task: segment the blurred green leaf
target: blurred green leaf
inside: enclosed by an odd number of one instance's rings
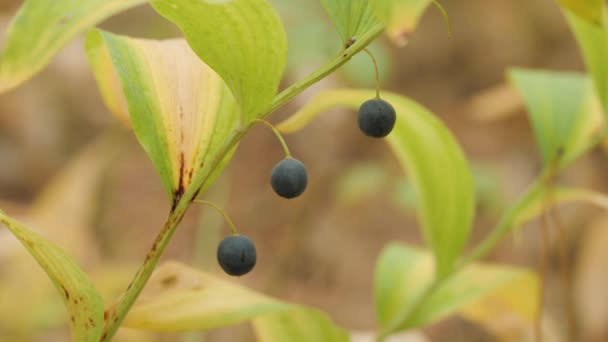
[[[580,17],[580,18],[597,25],[601,25],[603,21],[604,0],[558,0],[558,2],[563,8],[568,10]]]
[[[232,92],[241,109],[241,118],[248,124],[266,109],[276,94],[285,67],[287,55],[287,39],[281,22],[273,7],[265,0],[235,0],[231,1],[217,0],[151,0],[152,6],[163,16],[177,25],[183,32],[190,46],[199,57],[222,77]]]
[[[95,342],[99,341],[102,332],[103,322],[103,301],[88,277],[71,257],[50,241],[28,230],[17,221],[8,216],[0,210],[0,221],[10,230],[37,261],[47,274],[62,297],[71,317],[72,339],[76,341],[88,341]]]
[[[445,126],[425,108],[406,98],[396,94],[383,92],[382,97],[393,105],[397,113],[397,121],[393,131],[386,140],[408,174],[419,198],[418,214],[426,242],[431,246],[437,260],[438,277],[449,273],[468,240],[475,209],[475,200],[473,182],[470,169],[463,153],[455,139]],[[322,112],[338,107],[345,106],[355,110],[365,101],[375,96],[375,91],[361,90],[332,90],[321,93],[313,99],[303,108],[289,119],[277,126],[281,131],[288,133],[300,129]]]
[[[228,88],[219,76],[193,53],[184,40],[174,40],[158,41],[128,38],[101,31],[92,31],[88,37],[87,46],[90,59],[98,79],[114,77],[108,70],[106,58],[110,58],[119,79],[128,104],[131,121],[134,131],[140,142],[152,160],[171,199],[177,201],[189,185],[193,177],[205,163],[209,162],[215,151],[238,125],[238,112],[236,104]],[[221,166],[211,171],[212,175],[206,179],[205,187],[212,183],[232,155],[229,153]],[[114,90],[111,94],[121,94]]]
[[[380,20],[376,17],[374,1],[366,0],[321,0],[326,11],[335,25],[342,40],[346,44],[352,38],[356,39],[368,32],[376,26],[381,25]]]
[[[550,166],[553,161],[559,157],[562,167],[590,148],[598,129],[598,121],[601,121],[601,115],[593,107],[595,98],[592,85],[585,75],[572,73],[538,71],[519,69],[511,69],[508,74],[509,78],[519,90],[525,102],[543,161],[545,168]]]
[[[338,327],[323,313],[317,310],[295,307],[296,308],[259,317],[253,320],[253,325],[258,342],[308,342],[312,341],[335,342],[346,342],[350,340],[348,332]]]
[[[253,320],[254,327],[261,341],[342,341],[343,330],[335,326],[324,314],[312,309],[283,302],[209,274],[175,262],[162,265],[155,271],[141,297],[127,317],[124,323],[126,327],[156,331],[173,332],[206,330],[229,326]],[[331,336],[333,339],[317,339]]]
[[[373,194],[380,192],[386,184],[388,176],[386,170],[379,164],[366,162],[354,165],[341,175],[339,177],[333,188],[333,192],[334,200],[340,204],[345,205],[350,205],[358,202]]]
[[[608,60],[608,24],[605,19],[600,25],[589,21],[571,12],[568,8],[564,8],[564,12],[579,44],[587,69],[594,82],[598,96],[599,96],[605,116],[608,115],[608,63],[605,62]],[[603,5],[598,10],[598,14],[603,16],[606,10]],[[589,0],[580,2],[589,4]]]
[[[434,265],[432,255],[425,251],[401,244],[393,243],[385,248],[378,261],[376,269],[374,290],[377,314],[382,330],[388,329],[393,332],[427,325],[458,312],[462,314],[474,316],[478,319],[489,319],[488,314],[495,311],[485,308],[479,304],[499,306],[503,309],[508,308],[530,322],[534,319],[537,309],[538,286],[536,277],[531,272],[521,268],[495,265],[473,264],[456,273],[437,287],[429,287],[433,283]],[[401,318],[402,312],[409,314]]]
[[[7,32],[6,44],[0,59],[0,94],[17,86],[31,77],[47,65],[53,56],[70,40],[78,34],[115,14],[145,2],[146,0],[56,0],[26,0],[13,20]]]

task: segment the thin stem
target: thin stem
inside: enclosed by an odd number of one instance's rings
[[[195,199],[194,202],[200,204],[207,205],[213,208],[219,213],[222,215],[226,222],[229,226],[233,235],[237,235],[239,233],[238,232],[234,224],[224,210],[223,210],[218,206],[211,202],[203,200]]]
[[[287,145],[284,139],[278,130],[271,124],[265,120],[261,119],[256,119],[255,121],[263,124],[271,129],[276,136],[280,142],[284,151],[285,155],[287,158],[291,158],[291,154]]]
[[[447,12],[440,3],[435,0],[432,0],[433,5],[441,12],[443,16],[447,26],[448,34],[450,37],[452,34],[452,30],[450,21],[449,16]]]
[[[104,328],[104,332],[100,340],[101,342],[110,341],[118,329],[121,323],[139,295],[150,277],[153,271],[177,226],[183,217],[184,212],[173,211],[154,242],[152,247],[148,253],[144,262],[137,272],[133,280],[116,306],[107,313],[107,318]]]
[[[504,214],[496,227],[466,256],[458,263],[461,265],[465,265],[482,258],[488,254],[502,238],[510,232],[516,220],[522,209],[526,207],[537,196],[539,192],[544,191],[544,183],[541,177],[535,181],[509,210]]]
[[[234,130],[215,154],[211,162],[205,163],[195,175],[183,196],[177,202],[147,255],[145,260],[127,289],[116,306],[108,311],[101,342],[110,341],[146,284],[171,238],[189,207],[216,168],[236,146],[240,140],[254,125],[254,120],[245,127],[240,127]],[[278,94],[266,110],[260,113],[256,118],[264,118],[289,101],[313,84],[335,71],[368,45],[384,31],[384,25],[377,25],[339,56],[335,58],[305,78],[289,87]]]
[[[380,86],[379,73],[379,69],[377,61],[373,54],[372,54],[367,48],[363,50],[371,59],[373,63],[375,72],[376,88],[376,98],[380,99]]]
[[[558,247],[561,272],[561,285],[562,299],[566,314],[569,341],[576,341],[577,327],[576,313],[571,296],[573,287],[572,280],[571,265],[568,257],[567,238],[564,230],[554,209],[553,208],[549,210],[549,216],[557,233],[559,248]]]
[[[328,63],[305,78],[282,91],[281,93],[276,96],[273,102],[268,110],[258,116],[258,118],[262,118],[273,112],[275,110],[312,85],[333,72],[350,60],[355,55],[362,50],[374,40],[383,33],[385,28],[382,24],[378,24],[365,34],[360,37],[355,43],[343,51],[336,57],[335,57]]]
[[[117,331],[120,325],[140,294],[146,284],[170,240],[173,235],[191,203],[198,194],[200,186],[204,184],[211,174],[210,170],[215,169],[223,159],[234,147],[243,136],[246,131],[239,130],[235,130],[219,149],[211,163],[206,164],[193,178],[191,186],[189,186],[170,214],[165,224],[159,233],[143,264],[137,272],[134,278],[116,306],[107,312],[103,335],[100,340],[102,342],[110,341]],[[198,187],[194,187],[197,183]]]
[[[547,282],[548,264],[547,266],[549,255],[548,256],[549,245],[549,225],[547,212],[548,208],[545,207],[542,214],[541,231],[541,250],[539,254],[539,262],[538,266],[539,272],[539,287],[540,289],[538,301],[538,311],[534,326],[534,334],[536,342],[542,342],[543,338],[542,329],[542,320],[546,282]]]

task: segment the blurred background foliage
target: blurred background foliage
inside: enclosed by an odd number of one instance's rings
[[[255,272],[237,282],[279,298],[324,309],[340,325],[361,331],[375,329],[372,290],[373,270],[379,251],[390,239],[421,243],[412,209],[417,202],[397,162],[383,143],[361,137],[351,112],[334,111],[320,117],[304,130],[287,138],[294,155],[308,164],[310,187],[300,199],[281,202],[267,185],[271,167],[283,154],[271,132],[256,128],[243,142],[222,177],[204,196],[224,206],[242,232],[252,236],[258,245],[259,262]],[[49,236],[77,257],[110,302],[125,288],[135,268],[142,261],[169,209],[159,178],[137,141],[105,109],[86,60],[81,37],[65,47],[48,68],[20,88],[0,97],[0,207],[23,218],[32,228],[43,227]],[[505,70],[512,66],[558,70],[583,70],[582,61],[571,32],[554,1],[463,0],[442,2],[452,19],[453,37],[448,37],[440,11],[428,10],[406,48],[396,49],[383,37],[370,48],[379,60],[383,87],[413,98],[440,115],[457,137],[473,164],[479,208],[473,240],[477,240],[494,224],[505,207],[529,184],[542,166],[520,96],[505,82]],[[67,336],[62,324],[68,319],[49,281],[6,230],[0,230],[0,341],[63,341]],[[605,290],[608,270],[605,266],[608,220],[598,209],[572,205],[560,207],[558,215],[566,234],[566,247],[571,263],[572,297],[582,341],[604,341],[608,339],[608,296]],[[291,83],[339,52],[342,42],[317,1],[275,0],[289,36],[288,72],[284,84]],[[173,259],[218,273],[214,258],[215,244],[227,231],[217,214],[205,208],[192,208],[171,243],[165,259]],[[481,324],[454,316],[402,341],[478,341],[521,340],[527,333],[520,324],[507,320]],[[316,91],[337,86],[369,87],[374,85],[373,67],[365,55],[360,55],[331,77],[318,84],[269,119],[276,122],[291,115]],[[118,33],[154,38],[178,36],[176,29],[144,5],[107,20],[101,27]],[[491,255],[493,261],[535,267],[540,239],[536,220],[511,239],[506,239]],[[552,239],[546,320],[552,342],[563,339],[564,299],[560,294],[557,241]],[[562,177],[570,183],[606,192],[608,185],[604,176],[608,163],[604,151],[592,152],[567,170]],[[178,335],[182,341],[253,340],[248,325],[201,334]],[[123,328],[116,340],[176,341],[177,334],[145,334]],[[21,1],[3,0],[0,4],[0,39]],[[70,212],[69,220],[59,220],[57,212]]]

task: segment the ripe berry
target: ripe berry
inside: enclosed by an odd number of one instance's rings
[[[367,101],[362,104],[358,112],[358,124],[361,131],[366,135],[371,137],[380,138],[387,136],[392,130],[396,121],[396,114],[394,109],[391,104],[379,98],[375,98]]]
[[[304,164],[298,160],[288,157],[279,162],[272,170],[271,179],[271,184],[273,189],[279,196],[290,199],[299,196],[305,191],[307,184],[307,173]]]
[[[255,246],[252,240],[246,236],[242,235],[234,235],[226,237],[222,240],[218,247],[217,254],[218,261],[222,269],[228,274],[234,276],[241,276],[251,271],[256,263],[256,251]]]

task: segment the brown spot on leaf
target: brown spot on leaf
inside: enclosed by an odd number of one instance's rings
[[[163,287],[168,288],[174,286],[177,282],[178,279],[176,275],[172,274],[172,275],[165,276],[160,282]]]
[[[75,318],[72,314],[70,317],[72,323],[75,323]]]
[[[185,192],[186,187],[185,172],[185,157],[183,152],[181,152],[179,156],[179,178],[177,188],[174,192],[174,195],[172,209],[173,211],[177,205],[177,204]]]
[[[96,324],[93,318],[89,317],[88,322],[90,325],[90,326],[94,328],[95,326],[96,328]]]
[[[60,285],[61,287],[64,292],[65,297],[68,301],[70,297],[69,293],[65,287],[61,284]]]
[[[351,46],[355,44],[357,41],[356,37],[353,37],[349,38],[347,42],[345,44],[345,49],[347,49]]]

